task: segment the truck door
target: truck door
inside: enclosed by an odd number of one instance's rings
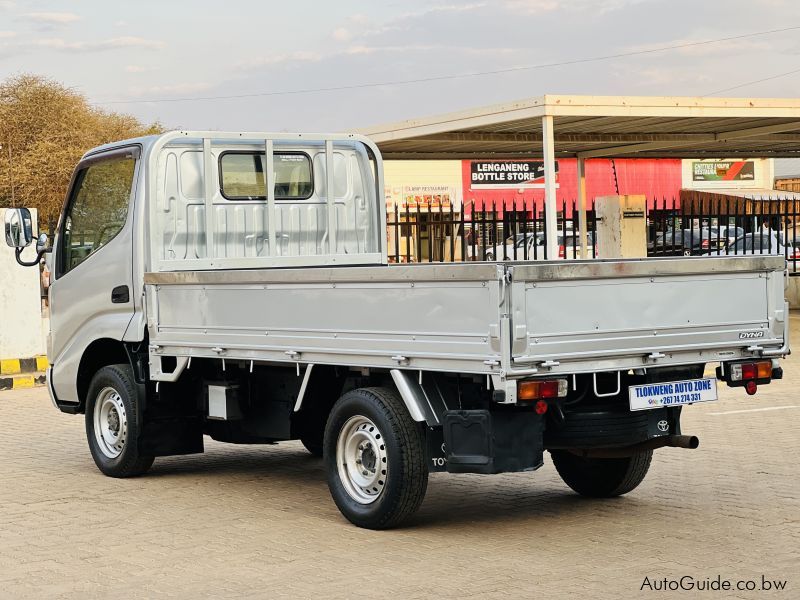
[[[140,150],[136,145],[90,156],[78,165],[56,236],[53,260],[54,279],[50,287],[50,336],[48,354],[53,364],[52,382],[59,401],[79,402],[77,387],[78,370],[83,353],[93,341],[108,338],[121,341],[133,314],[132,277],[133,202],[137,178]]]

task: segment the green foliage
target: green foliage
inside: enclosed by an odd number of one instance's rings
[[[35,75],[24,74],[7,79],[0,84],[0,143],[4,147],[0,151],[0,207],[13,205],[39,209],[41,228],[55,222],[61,209],[74,167],[85,152],[93,147],[117,140],[159,133],[164,129],[159,123],[146,125],[129,115],[104,111],[91,106],[84,96],[52,80]]]

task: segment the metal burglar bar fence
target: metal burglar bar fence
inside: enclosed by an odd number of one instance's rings
[[[513,260],[547,260],[546,217],[543,202],[515,200],[485,203],[479,207],[473,202],[458,208],[449,203],[394,206],[387,213],[387,226],[389,261],[397,263]],[[647,256],[684,256],[782,254],[786,257],[790,274],[797,274],[797,264],[800,259],[800,241],[798,237],[799,202],[795,197],[745,198],[708,194],[702,194],[682,199],[650,199],[647,211],[648,237]],[[560,202],[557,213],[558,259],[580,259],[581,253],[577,206],[575,200]],[[592,200],[587,209],[587,258],[603,258],[595,243],[598,224]]]
[[[796,197],[738,197],[710,194],[697,194],[685,196],[679,204],[674,200],[649,203],[654,208],[648,209],[648,256],[694,256],[780,254],[785,256],[790,275],[798,274],[797,268],[800,257],[800,242],[798,238],[798,221],[800,204]]]
[[[548,260],[545,210],[542,202],[515,201],[486,204],[478,208],[473,201],[457,211],[452,205],[423,204],[396,206],[387,211],[387,231],[390,262],[424,262],[518,260]],[[557,221],[559,256],[553,258],[580,259],[577,203],[562,201],[557,212]],[[596,223],[593,207],[589,210],[588,257],[597,257],[594,244]]]

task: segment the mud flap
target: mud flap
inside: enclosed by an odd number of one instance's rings
[[[443,429],[447,471],[453,473],[475,473],[490,474],[506,472],[531,471],[540,467],[543,462],[543,417],[531,411],[509,410],[498,411],[478,410],[460,410],[444,412]]]
[[[426,427],[427,456],[428,472],[447,472],[447,464],[446,447],[444,442],[443,427]]]
[[[142,433],[138,441],[139,453],[143,456],[165,456],[204,453],[203,426],[202,420],[198,417],[181,417],[162,417],[151,419],[146,419],[143,424]]]

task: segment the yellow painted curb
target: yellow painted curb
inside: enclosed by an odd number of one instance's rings
[[[2,359],[0,362],[0,374],[16,374],[21,372],[21,367],[19,359]]]
[[[44,372],[50,366],[46,356],[37,356],[32,358],[12,358],[0,359],[0,375],[15,375],[21,373]]]
[[[35,380],[34,376],[30,375],[28,376],[21,376],[13,378],[13,384],[12,389],[33,388],[35,385]]]

